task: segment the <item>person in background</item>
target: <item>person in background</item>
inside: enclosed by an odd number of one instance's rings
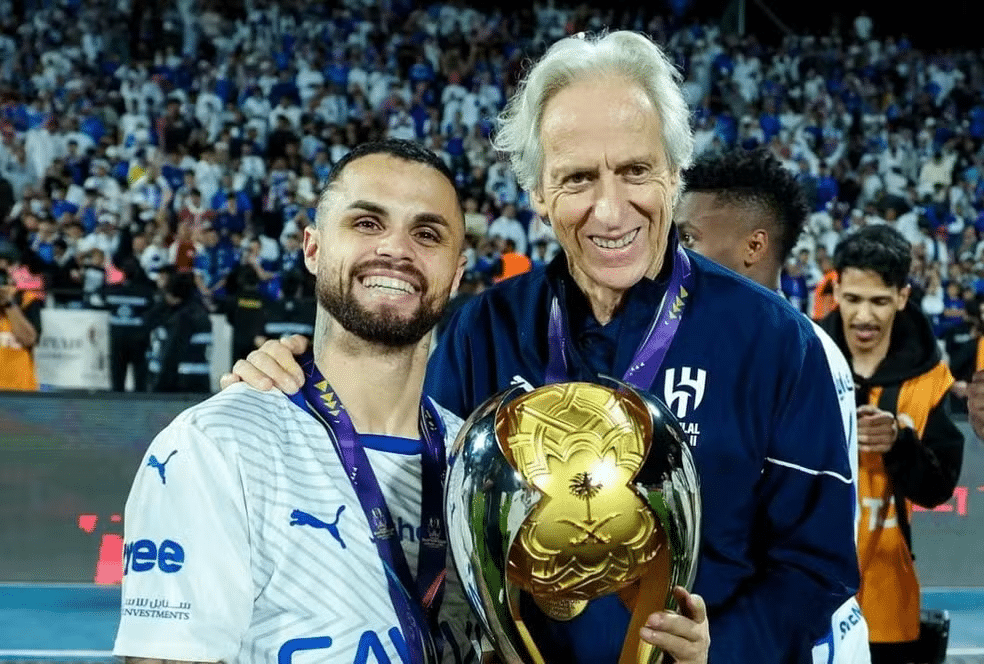
[[[194,271],[200,291],[210,305],[216,306],[222,303],[226,296],[226,283],[230,274],[237,264],[236,260],[235,249],[229,240],[220,236],[218,230],[211,224],[205,224],[200,228],[201,245],[198,249],[194,261]]]
[[[984,369],[984,324],[982,324],[981,308],[984,303],[984,295],[976,295],[966,300],[964,320],[958,325],[951,328],[942,339],[944,352],[955,381],[950,391],[959,399],[953,401],[954,412],[968,414],[966,408],[968,404],[961,400],[969,398],[969,386],[972,382],[974,373],[980,369]]]
[[[817,322],[823,319],[832,312],[836,305],[833,293],[837,275],[836,271],[833,266],[833,261],[825,254],[821,256],[818,251],[817,266],[823,276],[818,282],[813,293],[813,306],[811,318]]]
[[[209,359],[212,340],[212,329],[209,313],[202,300],[193,273],[177,272],[166,280],[164,299],[168,309],[166,314],[157,326],[151,330],[148,367],[150,376],[149,387],[152,392],[206,393],[211,392]]]
[[[492,284],[496,276],[501,270],[501,257],[499,251],[499,242],[488,237],[484,237],[478,241],[475,251],[475,260],[471,270],[479,277],[483,284],[487,286]]]
[[[306,271],[290,271],[283,274],[282,279],[283,298],[266,304],[264,310],[264,324],[261,336],[255,339],[257,348],[268,339],[276,339],[291,335],[301,335],[309,340],[313,339],[316,304],[314,279],[310,273]]]
[[[792,306],[802,313],[806,313],[809,300],[809,293],[803,273],[803,266],[796,258],[789,256],[786,260],[780,279],[780,289],[783,295]]]
[[[911,245],[898,231],[883,224],[860,229],[837,244],[834,257],[837,280],[834,291],[838,307],[821,324],[849,359],[856,383],[859,459],[858,487],[861,516],[857,547],[861,581],[857,598],[869,626],[872,664],[906,664],[912,660],[920,629],[920,588],[913,562],[910,517],[912,503],[931,509],[951,498],[962,464],[963,437],[950,417],[949,392],[954,380],[942,357],[929,321],[909,295]]]
[[[496,275],[492,279],[495,284],[510,278],[530,271],[532,267],[531,259],[524,254],[518,253],[514,240],[511,238],[507,237],[501,240],[502,249],[499,256],[499,268]]]
[[[128,369],[133,368],[133,391],[138,392],[147,392],[147,355],[150,347],[149,336],[150,332],[145,315],[154,304],[157,288],[143,270],[136,258],[128,257],[121,266],[125,279],[117,284],[103,286],[101,303],[109,312],[110,348],[110,367],[111,389],[117,392],[124,392]]]
[[[482,291],[485,286],[479,276],[473,272],[465,271],[462,277],[457,290],[450,300],[441,321],[437,325],[435,330],[437,338],[440,338],[454,314],[471,299]]]
[[[548,252],[548,243],[544,241],[538,241],[532,245],[532,252],[530,257],[532,269],[544,268],[552,259]]]
[[[83,301],[89,308],[103,309],[102,292],[107,283],[106,267],[107,263],[104,251],[96,246],[83,252],[80,256],[80,266]]]
[[[271,303],[266,300],[258,271],[251,265],[243,263],[236,267],[230,275],[228,283],[228,294],[224,302],[226,317],[232,328],[232,361],[243,359],[264,340],[263,333],[267,315],[267,309]]]
[[[701,158],[683,173],[687,188],[676,208],[674,219],[682,244],[774,292],[778,292],[783,261],[789,262],[791,251],[802,233],[809,211],[806,198],[796,177],[766,150],[734,150],[721,154],[713,153]],[[867,626],[856,599],[852,596],[832,614],[828,633],[815,644],[813,651],[814,664],[863,664],[870,661]],[[858,456],[857,425],[853,375],[844,356],[830,336],[814,323],[812,327],[822,342],[838,396],[839,410],[829,415],[841,419],[848,448],[852,478],[856,489]]]
[[[33,291],[18,289],[10,270],[17,262],[15,248],[5,243],[0,248],[0,390],[36,391],[38,386],[32,350],[41,336],[41,308],[44,302]]]
[[[984,440],[984,367],[984,362],[979,361],[977,370],[973,375],[967,391],[968,407],[968,418],[974,432],[980,440]]]
[[[938,326],[934,330],[936,338],[944,338],[950,330],[965,322],[965,316],[966,310],[962,284],[957,280],[950,280],[945,283],[943,297],[944,308],[939,318]]]
[[[487,236],[491,239],[509,239],[513,240],[515,251],[525,255],[527,251],[527,231],[517,217],[516,205],[508,203],[503,206],[501,215],[488,225]]]
[[[82,306],[82,277],[81,266],[64,238],[59,238],[54,242],[55,262],[45,278],[48,290],[56,305],[68,308],[78,308]]]
[[[960,386],[960,390],[967,399],[968,419],[974,432],[980,440],[984,440],[984,296],[979,296],[968,303],[968,317],[973,323],[973,339],[967,343],[973,350],[968,353],[967,364],[973,368],[969,380]]]

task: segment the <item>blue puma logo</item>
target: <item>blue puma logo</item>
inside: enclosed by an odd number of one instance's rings
[[[326,529],[344,550],[347,547],[342,539],[337,525],[341,514],[345,509],[345,505],[341,505],[336,512],[335,520],[331,523],[327,523],[308,513],[297,509],[293,510],[291,516],[290,526],[309,526],[313,528]]]
[[[177,452],[177,450],[173,450],[163,462],[158,461],[155,455],[151,455],[148,460],[147,466],[152,467],[157,469],[161,479],[162,483],[166,485],[165,470],[166,465]]]

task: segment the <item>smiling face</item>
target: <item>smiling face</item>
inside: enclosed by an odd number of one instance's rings
[[[841,312],[844,335],[853,357],[868,354],[884,356],[888,351],[893,323],[896,315],[905,307],[910,289],[907,285],[902,288],[888,286],[877,272],[848,266],[840,274],[834,288],[834,295]]]
[[[371,154],[349,163],[318,207],[317,228],[305,228],[304,253],[306,267],[317,276],[318,303],[347,331],[368,342],[396,348],[417,344],[439,321],[451,293],[459,281],[465,263],[461,254],[464,224],[454,187],[441,173],[424,164],[401,159],[385,154]]]
[[[572,275],[590,299],[617,297],[645,276],[654,277],[660,270],[667,242],[673,200],[679,183],[678,174],[670,168],[665,152],[658,113],[642,89],[624,78],[613,76],[571,84],[555,95],[545,106],[540,133],[544,154],[542,185],[532,196],[536,213],[549,219],[566,254]]]

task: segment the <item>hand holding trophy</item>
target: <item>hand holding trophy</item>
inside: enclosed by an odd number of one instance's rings
[[[669,410],[659,400],[612,380],[614,387],[588,383],[554,383],[527,393],[515,388],[491,398],[468,419],[451,451],[445,503],[452,554],[467,595],[502,662],[541,664],[578,661],[618,664],[656,664],[663,654],[639,636],[652,613],[678,607],[678,597],[690,602],[686,592],[671,593],[675,586],[691,587],[695,575],[700,521],[700,500],[697,476],[685,435]]]

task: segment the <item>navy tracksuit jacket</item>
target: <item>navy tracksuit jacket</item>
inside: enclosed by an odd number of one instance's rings
[[[708,602],[711,634],[710,664],[744,663],[753,664],[810,662],[810,645],[829,630],[829,615],[857,590],[858,574],[853,527],[853,488],[838,400],[822,345],[808,321],[778,295],[689,251],[694,278],[677,332],[650,391],[673,409],[689,436],[701,482],[703,512],[699,566],[694,590]],[[430,360],[425,391],[445,407],[465,418],[486,399],[515,383],[543,384],[548,354],[548,317],[552,298],[557,294],[570,335],[567,355],[570,380],[590,380],[599,373],[621,378],[655,315],[668,278],[644,279],[627,292],[621,309],[609,324],[600,326],[569,273],[563,253],[549,265],[501,283],[471,300],[453,317]],[[629,615],[613,596],[594,601],[587,611],[553,635],[557,661],[602,664],[616,661]]]

